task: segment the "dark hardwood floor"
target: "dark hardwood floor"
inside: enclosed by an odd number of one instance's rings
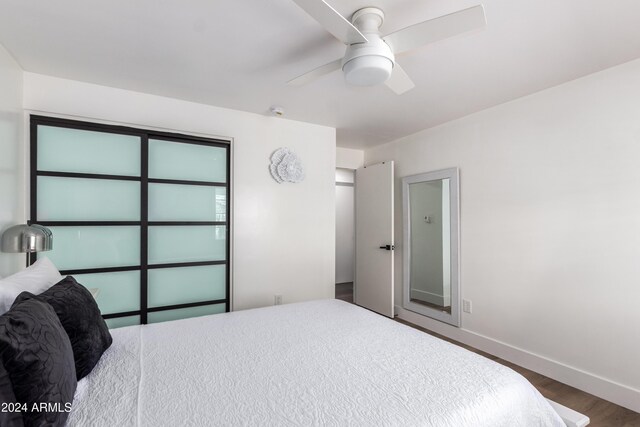
[[[412,302],[431,308],[450,314],[451,314],[451,307],[444,307],[439,305],[416,299],[411,299],[411,303]]]
[[[489,354],[400,319],[395,318],[398,322],[457,345],[481,355],[510,368],[524,376],[543,396],[588,416],[591,420],[589,427],[640,427],[640,414],[562,383]],[[336,284],[336,298],[353,304],[353,283]]]
[[[353,282],[344,283],[336,284],[335,298],[351,303],[353,303]]]

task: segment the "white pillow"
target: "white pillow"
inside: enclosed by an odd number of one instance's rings
[[[63,279],[59,272],[52,262],[46,256],[38,259],[35,263],[23,270],[10,276],[0,280],[0,316],[8,311],[19,294],[24,291],[27,291],[34,294],[40,294]]]

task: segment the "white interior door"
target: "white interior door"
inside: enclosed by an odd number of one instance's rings
[[[355,189],[356,203],[356,269],[354,291],[354,299],[356,304],[392,318],[394,316],[394,222],[393,207],[394,197],[393,184],[394,174],[393,161],[381,163],[356,170],[356,184]]]

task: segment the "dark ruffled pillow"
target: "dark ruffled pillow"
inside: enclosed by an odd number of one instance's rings
[[[23,427],[22,415],[20,412],[12,411],[15,407],[14,405],[17,404],[17,400],[13,391],[13,388],[9,374],[7,373],[1,360],[0,361],[0,404],[7,404],[12,406],[5,408],[0,408],[0,426],[5,427]]]
[[[69,339],[52,307],[46,303],[35,299],[14,303],[9,311],[0,317],[0,361],[6,374],[0,373],[0,384],[2,382],[3,394],[21,404],[21,412],[11,414],[7,417],[9,426],[52,426],[64,426],[72,404],[77,383],[73,353]],[[7,391],[7,378],[11,382],[13,397]]]
[[[73,351],[77,376],[77,380],[82,379],[91,372],[104,352],[112,344],[112,338],[95,300],[89,291],[83,286],[77,283],[73,277],[69,276],[37,296],[26,292],[21,293],[15,301],[20,301],[33,298],[46,302],[52,306],[69,338]]]

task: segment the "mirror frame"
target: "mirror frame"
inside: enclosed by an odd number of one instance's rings
[[[461,326],[460,301],[461,294],[460,290],[459,257],[459,172],[458,168],[450,168],[437,171],[402,177],[403,215],[403,307],[408,310],[459,327]],[[418,304],[410,301],[410,263],[411,259],[410,224],[410,208],[409,185],[415,183],[439,180],[442,179],[449,179],[450,195],[450,253],[451,301],[451,314]]]

